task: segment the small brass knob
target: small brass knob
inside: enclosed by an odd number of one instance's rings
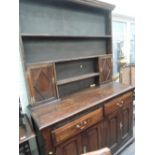
[[[87,123],[87,121],[86,121],[83,122],[85,126]]]
[[[78,123],[76,126],[76,128],[80,128],[81,127]]]
[[[52,155],[54,153],[51,151],[47,154]]]

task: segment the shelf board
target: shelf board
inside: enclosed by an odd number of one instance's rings
[[[33,38],[93,38],[91,39],[96,38],[102,38],[100,39],[105,38],[110,38],[113,36],[109,35],[97,36],[70,36],[62,35],[60,36],[56,35],[42,34],[33,34],[21,33],[21,37],[25,37],[26,39],[26,37]]]
[[[41,65],[45,64],[54,63],[59,63],[71,61],[81,60],[86,59],[90,59],[102,57],[112,57],[112,54],[102,54],[104,55],[99,55],[89,56],[79,57],[73,58],[63,59],[59,59],[48,61],[41,61],[34,63],[29,63],[25,65],[28,67],[38,65],[43,64]]]
[[[97,76],[99,76],[99,73],[91,73],[87,74],[74,77],[68,78],[62,80],[58,80],[57,83],[57,85],[61,85],[69,83],[76,81],[77,81],[89,78]]]

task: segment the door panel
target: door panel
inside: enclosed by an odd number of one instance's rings
[[[82,136],[83,152],[84,153],[100,149],[102,146],[101,142],[102,136],[101,127],[101,123],[98,123],[98,124],[90,128],[84,132],[83,132]]]
[[[56,150],[56,155],[80,155],[82,152],[81,138],[80,135],[75,137],[74,137],[58,146]]]
[[[100,84],[102,84],[106,82],[108,82],[112,80],[112,57],[110,56],[106,56],[108,57],[100,57],[99,60],[99,65],[100,79],[99,77]]]
[[[132,103],[128,103],[122,108],[121,115],[121,124],[122,122],[121,131],[121,139],[122,143],[128,140],[132,135],[133,127],[132,122],[133,112],[132,114],[133,110]]]
[[[111,149],[113,153],[117,148],[119,144],[120,138],[120,131],[119,127],[120,121],[120,116],[119,112],[115,111],[117,112],[113,112],[112,114],[108,115],[107,120],[108,118],[108,145]]]
[[[48,65],[40,65],[29,68],[28,69],[28,79],[29,85],[31,96],[31,102],[34,103],[40,103],[45,102],[45,101],[56,97],[56,87],[55,82],[54,65],[52,64]]]

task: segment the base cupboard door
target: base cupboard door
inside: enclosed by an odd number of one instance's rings
[[[133,126],[133,120],[132,122],[133,118],[133,106],[132,102],[129,102],[125,104],[121,111],[121,120],[120,124],[121,136],[121,142],[124,143],[130,138],[132,137],[133,133],[133,128],[132,130]]]
[[[102,133],[101,128],[102,130],[101,125],[103,124],[99,123],[95,125],[82,133],[82,152],[84,153],[100,149],[102,146]]]
[[[56,155],[80,155],[82,152],[81,139],[80,135],[78,136],[76,136],[61,144],[57,146],[56,151]]]
[[[112,151],[113,152],[115,152],[119,146],[120,138],[120,115],[119,111],[117,112],[118,111],[114,112],[113,113],[108,115],[107,118],[108,134],[108,148],[109,146]]]

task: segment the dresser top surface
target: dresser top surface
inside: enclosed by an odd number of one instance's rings
[[[59,122],[64,120],[81,112],[88,109],[98,105],[99,104],[105,102],[110,99],[128,91],[132,90],[135,88],[133,86],[129,86],[121,84],[114,82],[110,82],[112,83],[105,84],[105,85],[93,88],[90,88],[86,90],[78,92],[74,94],[70,95],[55,103],[48,104],[38,107],[31,109],[31,114],[39,129],[42,130],[42,129]]]

